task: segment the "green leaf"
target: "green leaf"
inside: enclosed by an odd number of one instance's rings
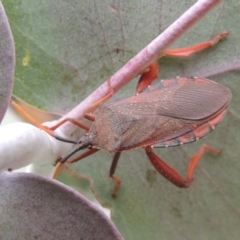
[[[152,239],[236,239],[240,236],[239,226],[240,202],[240,179],[239,175],[240,163],[239,159],[240,153],[239,125],[240,107],[240,82],[239,78],[240,56],[240,30],[238,26],[240,6],[237,0],[223,2],[181,38],[173,47],[183,47],[210,40],[222,31],[230,31],[230,36],[213,47],[186,59],[164,58],[160,59],[161,78],[171,78],[177,76],[195,76],[208,77],[231,88],[233,96],[229,112],[223,122],[210,134],[196,143],[168,149],[159,149],[155,151],[159,156],[185,176],[190,157],[205,143],[223,151],[219,156],[207,152],[197,168],[192,185],[187,189],[178,189],[160,176],[150,164],[143,150],[123,152],[115,175],[123,181],[116,200],[110,197],[115,184],[107,177],[112,156],[104,152],[99,152],[85,160],[70,166],[75,171],[88,176],[92,179],[95,194],[102,204],[112,209],[112,218],[125,240]],[[16,43],[17,55],[17,64],[14,94],[25,101],[43,109],[62,113],[72,108],[96,88],[190,7],[195,1],[154,1],[127,1],[123,2],[93,1],[40,1],[15,1],[9,0],[3,2],[8,14]],[[136,83],[132,83],[117,94],[116,98],[123,98],[133,94]]]

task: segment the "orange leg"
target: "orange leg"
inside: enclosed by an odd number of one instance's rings
[[[71,160],[68,160],[67,163],[71,163],[70,164],[81,160],[99,151],[100,149],[93,148],[91,149],[90,149],[87,151],[83,153],[77,157]]]
[[[52,177],[54,179],[56,179],[62,167],[62,165],[59,161],[59,158],[56,162],[56,167]]]
[[[187,182],[190,183],[191,183],[193,179],[193,175],[196,167],[201,158],[206,151],[208,151],[216,154],[220,154],[221,152],[221,150],[216,150],[207,145],[203,145],[198,151],[191,159],[188,167],[187,178]]]
[[[15,102],[15,101],[11,100],[12,107],[13,105],[22,115],[26,116],[27,119],[31,122],[32,122],[32,124],[41,129],[45,131],[52,136],[53,134],[53,132],[49,129],[47,127],[43,126],[31,116],[21,107]]]
[[[95,121],[95,117],[94,115],[90,113],[92,111],[100,105],[112,97],[114,93],[114,91],[111,85],[110,78],[107,82],[109,87],[109,91],[108,95],[98,101],[89,108],[87,110],[84,117],[91,121]],[[55,130],[64,123],[69,121],[75,125],[87,131],[91,130],[90,129],[89,127],[76,120],[72,118],[66,118],[64,119],[52,127],[50,128],[48,128],[53,131]],[[73,141],[57,136],[51,132],[50,131],[50,135],[61,141],[72,143],[78,143],[75,141]],[[43,130],[48,129],[45,125]],[[48,131],[49,134],[49,129]]]
[[[53,131],[57,129],[60,126],[66,122],[70,121],[72,123],[76,125],[81,128],[86,129],[84,130],[89,131],[89,127],[72,118],[66,118],[61,121],[52,127],[43,126],[42,124],[37,121],[32,117],[21,107],[15,102],[12,99],[11,103],[18,111],[29,119],[32,123],[34,125],[45,131],[50,135],[54,137],[54,135]]]
[[[95,115],[94,115],[90,113],[85,113],[85,118],[93,122],[95,121]]]
[[[109,91],[108,95],[101,99],[95,103],[90,107],[87,110],[85,114],[85,118],[86,118],[91,121],[95,121],[95,117],[94,115],[90,113],[92,111],[100,105],[105,102],[113,96],[114,92],[114,91],[111,85],[110,79],[108,79],[107,82],[109,87]],[[69,121],[75,125],[81,128],[87,130],[85,131],[89,131],[90,129],[89,127],[76,120],[72,118],[66,118],[64,119],[49,129],[53,131],[54,130],[55,130],[60,126],[66,122]],[[58,140],[62,141],[64,141],[60,139],[62,138],[57,138]],[[53,136],[55,137],[56,136],[52,135]]]
[[[158,78],[159,74],[159,66],[157,61],[155,61],[148,67],[147,71],[142,74],[138,82],[136,89],[136,94],[138,94],[151,84],[154,80]]]
[[[54,134],[54,130],[56,129],[63,124],[68,121],[69,121],[78,126],[88,131],[89,131],[90,128],[81,123],[76,120],[71,118],[67,118],[61,121],[57,124],[52,127],[49,127],[41,125],[41,124],[32,117],[22,108],[15,102],[12,99],[11,104],[20,112],[25,116],[36,126],[46,132],[51,136],[57,139],[57,140],[65,142],[70,143],[76,144],[78,142],[73,140],[64,138],[60,136]]]
[[[55,134],[54,135],[54,130],[55,130],[63,124],[67,122],[70,122],[75,125],[87,131],[91,130],[90,129],[89,127],[76,120],[72,118],[66,118],[59,122],[55,125],[51,127],[44,126],[37,121],[32,117],[22,108],[15,102],[12,99],[11,103],[18,111],[29,119],[32,123],[34,125],[46,132],[51,136],[55,138],[60,141],[76,144],[77,144],[77,141],[75,141],[68,139],[62,137]],[[96,107],[106,100],[111,97],[113,93],[113,89],[110,87],[110,93],[104,98],[99,101],[91,107],[92,109]],[[85,113],[85,116],[88,120],[93,121],[95,120],[95,116],[94,115],[89,113]],[[110,81],[108,81],[109,85],[110,86]]]
[[[109,92],[108,95],[101,99],[95,103],[90,107],[87,109],[86,114],[91,112],[95,109],[100,105],[105,102],[113,96],[114,92],[114,90],[111,85],[110,79],[108,79],[107,82],[109,88]]]
[[[163,55],[163,56],[180,57],[188,57],[192,54],[205,49],[213,46],[219,42],[222,38],[227,36],[230,34],[227,32],[223,32],[218,35],[212,40],[202,43],[188,47],[185,48],[173,49],[166,50]]]
[[[87,126],[76,120],[72,118],[67,118],[63,119],[63,120],[59,122],[55,125],[49,128],[49,129],[53,131],[57,129],[59,127],[66,122],[70,122],[75,125],[87,131],[89,131],[90,128]]]
[[[64,119],[56,124],[56,125],[53,126],[48,128],[49,127],[43,126],[43,130],[45,131],[53,137],[58,140],[64,142],[76,144],[79,142],[70,139],[64,138],[55,134],[54,131],[55,130],[59,127],[66,122],[70,122],[75,125],[87,131],[91,130],[90,129],[89,127],[76,120],[72,118],[66,118]]]
[[[188,57],[192,54],[210,47],[213,46],[219,42],[223,37],[228,36],[229,32],[222,32],[212,40],[202,43],[184,48],[166,50],[164,53],[161,57],[165,56],[172,57]],[[144,71],[139,80],[138,84],[136,88],[136,93],[138,94],[151,84],[154,80],[158,78],[159,71],[157,62],[153,62],[148,68],[146,71]]]
[[[178,187],[183,188],[187,188],[191,183],[193,179],[193,175],[198,162],[199,162],[203,154],[207,151],[213,152],[214,153],[218,154],[221,152],[218,150],[216,150],[208,146],[204,145],[190,160],[186,180],[179,175],[176,170],[171,167],[168,165],[153,152],[151,147],[149,147],[145,148],[146,153],[150,161],[157,171],[165,178],[172,183]]]
[[[23,109],[15,102],[12,100],[11,102],[14,107],[20,112],[24,115],[36,126],[45,131],[50,135],[54,137],[55,137],[54,133],[52,132],[55,130],[63,124],[67,122],[70,122],[75,125],[87,131],[89,131],[90,128],[87,126],[76,120],[72,118],[66,118],[61,121],[55,125],[51,127],[47,127],[42,125],[32,117]],[[90,114],[90,112],[109,99],[113,96],[114,92],[114,91],[111,85],[110,78],[107,82],[110,90],[108,95],[98,101],[89,108],[87,110],[85,114],[85,116],[88,120],[93,121],[95,120],[95,118],[93,114]]]
[[[93,148],[85,152],[76,158],[73,159],[66,162],[70,164],[81,160],[97,152],[98,150],[99,152],[99,149],[95,149]],[[63,164],[62,165],[62,160],[64,159],[60,158],[56,161],[57,166],[55,170],[53,175],[53,179],[56,179],[60,171]],[[68,159],[68,155],[67,157],[66,161]]]

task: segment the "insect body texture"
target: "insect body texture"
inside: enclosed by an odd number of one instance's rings
[[[88,134],[91,139],[92,146],[98,148],[114,153],[121,151],[148,146],[161,147],[173,146],[194,141],[202,137],[212,130],[223,118],[227,110],[231,97],[229,89],[210,80],[197,78],[179,78],[173,79],[158,81],[142,92],[138,95],[116,102],[106,105],[100,106],[96,113],[95,120]]]
[[[164,177],[178,187],[188,187],[192,181],[195,168],[205,151],[210,151],[216,153],[221,152],[208,146],[203,146],[190,160],[186,180],[180,176],[177,172],[153,152],[152,148],[174,146],[195,141],[209,133],[224,117],[227,111],[231,98],[231,91],[226,87],[210,80],[196,77],[191,78],[181,77],[158,81],[136,95],[123,100],[100,106],[93,117],[94,121],[89,131],[81,138],[77,141],[78,147],[60,160],[61,164],[65,162],[75,153],[82,149],[88,148],[89,150],[72,160],[67,162],[72,163],[78,161],[96,152],[100,149],[113,153],[114,155],[109,175],[116,183],[114,191],[112,195],[116,196],[121,183],[120,179],[114,176],[115,170],[122,151],[138,148],[144,148],[147,155],[154,168]]]

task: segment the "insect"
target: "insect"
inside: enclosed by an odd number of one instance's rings
[[[75,162],[101,149],[114,154],[113,160],[110,170],[110,177],[116,182],[116,186],[113,195],[116,196],[121,181],[114,176],[115,171],[121,152],[138,148],[144,148],[147,155],[151,163],[160,174],[178,187],[188,187],[192,180],[193,176],[194,170],[203,153],[207,150],[217,153],[219,152],[205,145],[189,163],[188,175],[186,180],[182,178],[179,174],[152,151],[152,148],[157,148],[175,146],[196,141],[211,131],[223,118],[227,111],[231,97],[231,91],[226,87],[210,80],[195,77],[191,78],[178,78],[158,81],[137,95],[126,99],[105,105],[101,105],[96,112],[94,117],[91,116],[94,122],[88,132],[81,138],[77,142],[78,146],[71,153],[60,160],[62,164],[67,161],[73,154],[82,149],[89,148],[88,152],[69,162]]]
[[[110,81],[108,82],[110,91],[109,95],[95,104],[93,107],[100,106],[94,115],[88,112],[84,116],[93,122],[92,126],[89,128],[73,119],[66,119],[57,125],[58,126],[67,121],[70,121],[88,131],[79,141],[74,141],[55,136],[59,140],[77,144],[77,147],[66,156],[58,159],[59,165],[56,171],[55,176],[57,175],[61,165],[66,162],[71,163],[78,161],[102,149],[114,155],[110,169],[109,176],[115,181],[115,188],[112,195],[116,196],[121,183],[121,180],[114,176],[115,172],[121,152],[138,148],[144,148],[147,156],[154,167],[161,175],[172,183],[179,187],[188,187],[192,181],[195,168],[205,151],[210,151],[216,153],[220,152],[208,146],[203,146],[190,161],[186,179],[182,178],[177,172],[153,152],[152,148],[159,148],[175,146],[195,141],[204,136],[217,126],[217,125],[224,117],[228,109],[231,98],[231,92],[227,87],[207,79],[195,77],[190,78],[186,77],[177,77],[173,79],[161,80],[151,84],[158,76],[158,65],[155,61],[142,75],[137,86],[136,95],[126,99],[106,105],[99,105],[113,95],[113,90]],[[217,43],[222,37],[227,35],[227,32],[223,32],[211,41],[186,48],[173,50],[167,50],[163,55],[172,56],[188,56],[195,52],[211,46]],[[70,156],[83,149],[89,150],[74,159],[69,160]]]

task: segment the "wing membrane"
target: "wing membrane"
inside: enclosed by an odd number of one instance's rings
[[[157,145],[161,146],[168,142],[176,145],[176,141],[170,141],[191,132],[199,126],[207,123],[220,113],[227,109],[231,96],[229,89],[224,86],[205,79],[192,79],[184,78],[183,81],[166,80],[158,84],[136,96],[101,107],[101,114],[111,114],[115,117],[104,117],[106,125],[110,127],[111,133],[118,145],[114,151],[119,149],[124,150],[152,145]],[[191,142],[195,135],[191,135]]]

